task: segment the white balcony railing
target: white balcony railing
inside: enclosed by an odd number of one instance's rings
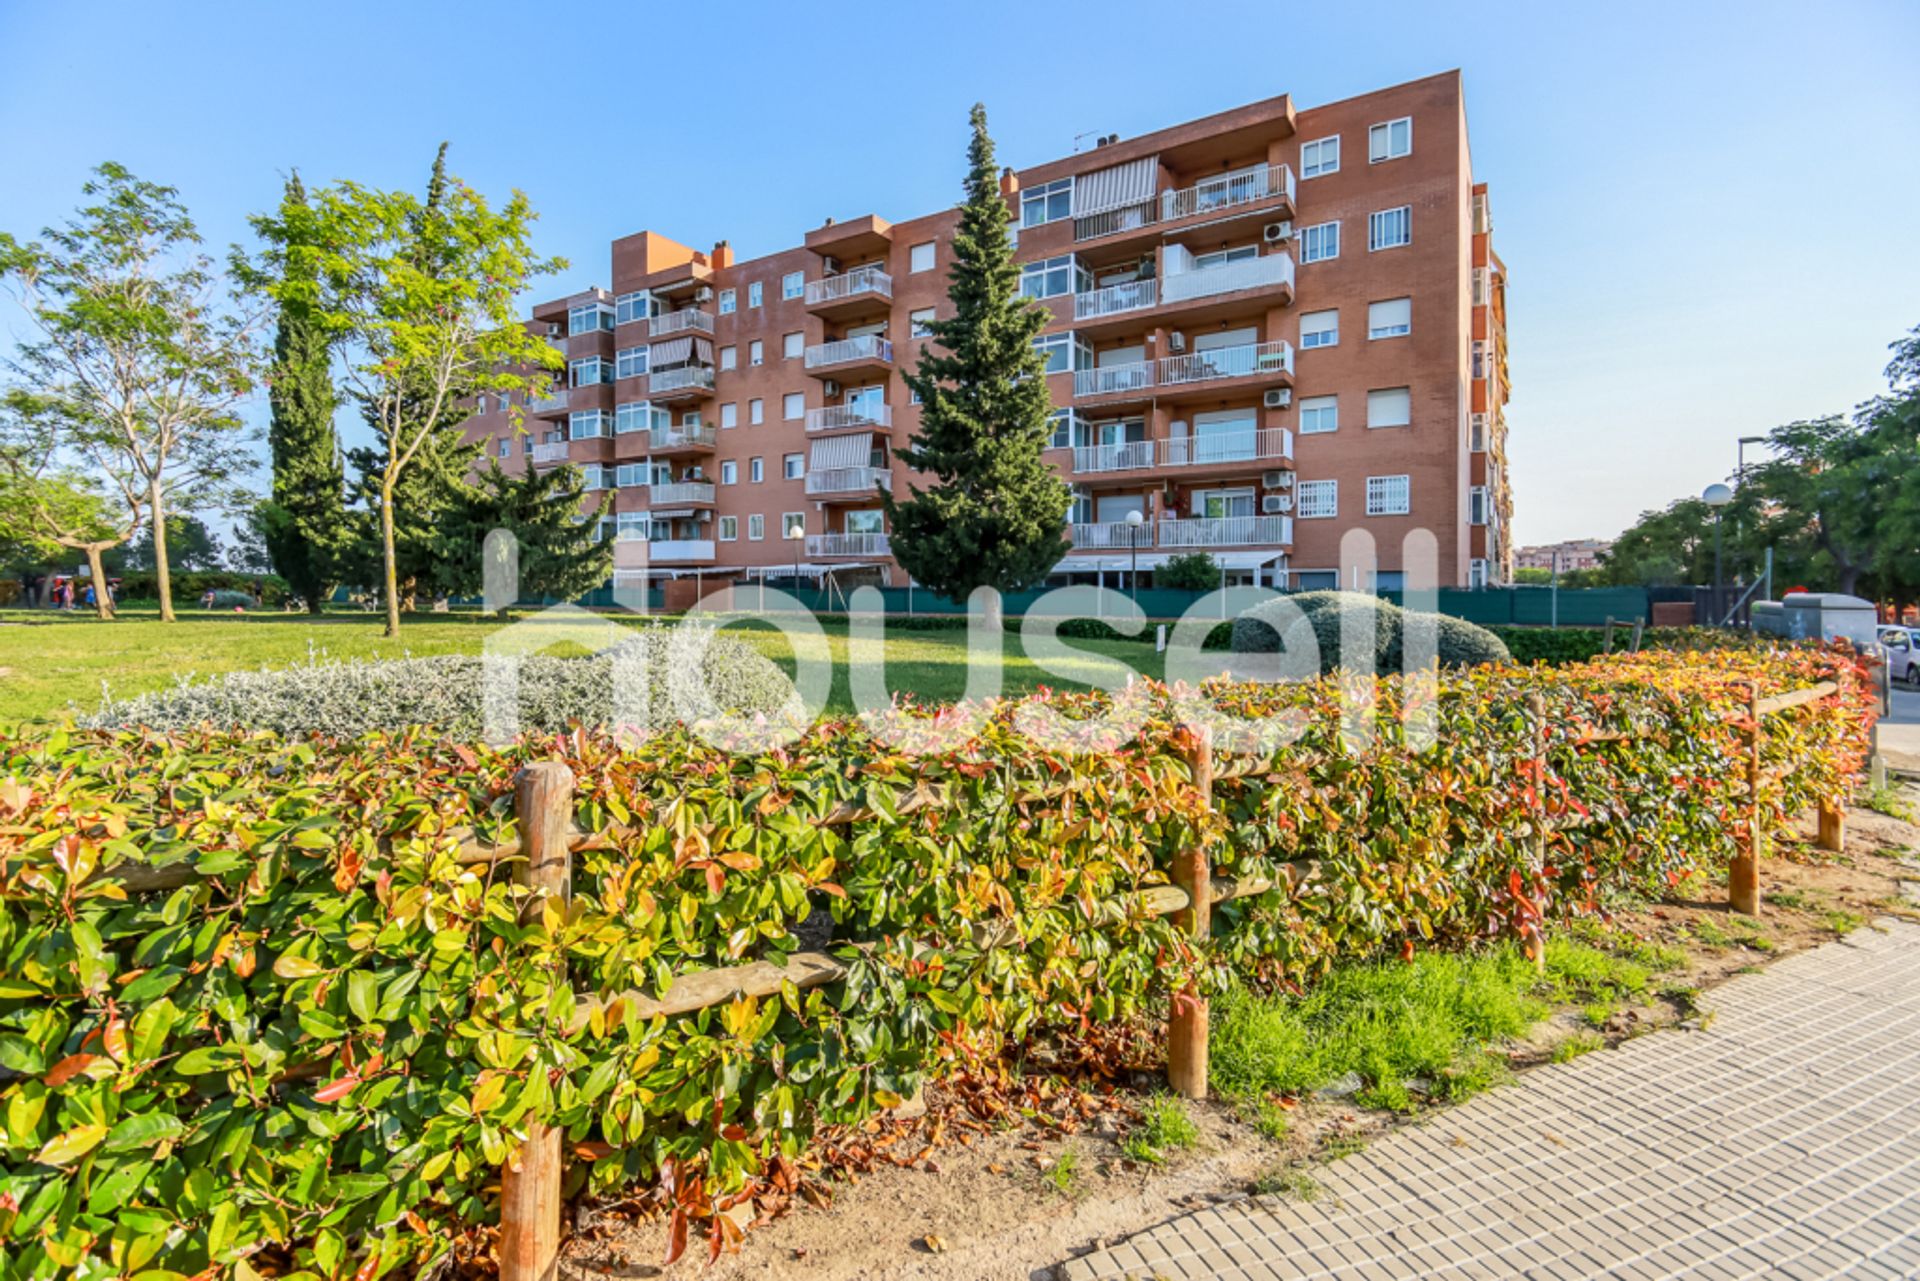
[[[889,534],[882,532],[872,533],[831,533],[806,536],[806,555],[823,557],[844,556],[884,556],[890,554]]]
[[[657,315],[650,319],[648,335],[651,340],[684,332],[694,332],[711,335],[714,331],[715,319],[713,313],[691,308]]]
[[[1293,455],[1293,432],[1284,427],[1170,438],[1165,443],[1165,464],[1170,467],[1267,460],[1290,460]]]
[[[1122,283],[1074,295],[1075,320],[1093,319],[1154,306],[1156,299],[1156,280],[1146,279]]]
[[[862,336],[809,346],[805,352],[805,368],[812,369],[855,361],[875,360],[892,362],[891,342],[874,335]]]
[[[807,411],[805,425],[807,432],[820,432],[850,428],[887,428],[891,426],[890,405],[870,402],[822,407]]]
[[[714,386],[715,371],[709,366],[690,365],[664,370],[655,370],[649,376],[649,394],[655,398],[677,392],[704,390],[711,390]]]
[[[870,494],[878,487],[891,490],[891,469],[867,466],[831,468],[808,472],[805,482],[805,492],[809,495],[852,494]]]
[[[1232,517],[1163,520],[1158,523],[1158,545],[1162,548],[1199,548],[1256,545],[1287,544],[1292,543],[1292,518],[1284,516],[1236,516]]]
[[[694,426],[674,426],[653,428],[648,432],[650,448],[657,451],[684,448],[711,448],[717,443],[716,429],[709,425]]]
[[[1130,549],[1134,547],[1149,549],[1154,546],[1153,529],[1150,522],[1135,526],[1123,521],[1070,524],[1069,535],[1074,547],[1096,550]]]
[[[654,562],[679,562],[712,560],[715,555],[715,542],[710,539],[667,539],[650,541],[646,544],[650,560]]]
[[[1162,281],[1162,299],[1167,304],[1251,289],[1270,288],[1283,284],[1291,287],[1294,280],[1294,262],[1288,254],[1276,252],[1166,276]]]
[[[1294,176],[1289,166],[1260,165],[1250,170],[1208,179],[1187,188],[1161,193],[1160,217],[1164,222],[1200,213],[1212,213],[1238,206],[1284,196],[1291,202],[1295,192]]]
[[[1154,383],[1155,366],[1153,362],[1145,361],[1075,371],[1074,392],[1076,398],[1135,392],[1150,388]]]
[[[877,266],[866,266],[845,273],[808,282],[805,291],[805,304],[811,306],[869,295],[880,298],[891,299],[891,276]]]
[[[1142,440],[1113,444],[1074,447],[1074,474],[1106,472],[1151,468],[1154,463],[1155,441]]]
[[[681,482],[657,483],[650,486],[650,500],[653,505],[660,506],[689,503],[707,504],[715,501],[715,486],[712,482],[683,481]]]
[[[565,462],[569,457],[569,442],[542,443],[533,445],[530,451],[530,456],[533,463],[538,464]]]
[[[1295,365],[1292,344],[1282,341],[1273,343],[1237,345],[1166,358],[1158,362],[1157,378],[1161,385],[1173,385],[1254,375],[1291,374]]]
[[[543,415],[566,411],[569,405],[568,393],[564,390],[556,390],[555,394],[528,400],[528,411],[536,415]]]

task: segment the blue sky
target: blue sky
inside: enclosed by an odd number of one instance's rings
[[[0,226],[22,233],[65,214],[89,166],[108,157],[177,187],[214,245],[246,237],[245,214],[271,205],[290,166],[314,180],[420,185],[437,141],[451,139],[454,170],[482,190],[525,189],[541,214],[540,245],[574,264],[546,295],[607,281],[609,240],[648,227],[701,247],[727,237],[744,256],[782,248],[828,216],[917,216],[956,199],[968,105],[985,101],[1004,163],[1029,164],[1070,152],[1080,132],[1138,133],[1285,91],[1307,106],[1458,66],[1464,71],[1476,176],[1492,184],[1497,246],[1509,265],[1517,537],[1523,542],[1616,533],[1644,509],[1722,478],[1734,465],[1735,439],[1792,419],[1846,408],[1880,389],[1887,344],[1920,322],[1919,182],[1920,6],[1912,3],[1515,5],[1215,3],[1197,9],[1157,5],[511,5],[487,3],[88,5],[83,28],[59,6],[0,0]]]

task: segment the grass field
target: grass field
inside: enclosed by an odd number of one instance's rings
[[[292,665],[318,650],[333,658],[479,653],[486,635],[502,624],[470,615],[424,614],[407,618],[399,641],[383,639],[379,616],[355,613],[312,617],[272,613],[241,615],[183,610],[179,622],[164,625],[151,613],[128,612],[115,622],[101,623],[88,616],[0,610],[0,725],[57,719],[73,706],[88,712],[99,706],[104,688],[119,699],[171,685],[178,676],[202,677],[220,672]],[[966,682],[966,635],[959,631],[900,631],[889,635],[886,647],[888,688],[937,702],[962,697]],[[1118,659],[1144,676],[1160,677],[1161,661],[1150,642],[1077,640],[1066,642],[1087,657],[1070,661],[1063,676],[1050,674],[1024,656],[1017,635],[1004,637],[1004,693],[1017,696],[1042,685],[1070,689],[1090,684],[1101,658]],[[846,628],[842,621],[822,620],[836,668],[830,711],[851,711]],[[753,623],[727,629],[778,661],[790,660],[790,647],[780,634]]]

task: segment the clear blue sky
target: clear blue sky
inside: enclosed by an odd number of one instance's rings
[[[541,246],[574,264],[546,295],[608,281],[608,241],[647,227],[702,247],[724,236],[745,256],[781,248],[827,216],[918,216],[957,198],[967,107],[984,100],[1005,163],[1028,164],[1068,153],[1083,130],[1131,135],[1285,91],[1309,105],[1459,66],[1464,71],[1476,175],[1492,184],[1497,245],[1510,268],[1513,468],[1521,542],[1616,533],[1643,509],[1699,489],[1733,469],[1736,438],[1794,418],[1845,409],[1880,389],[1887,344],[1920,321],[1918,5],[1913,3],[1552,5],[1242,4],[685,5],[560,3],[88,4],[83,17],[59,6],[0,0],[0,227],[28,232],[71,209],[88,166],[108,157],[178,187],[214,245],[246,237],[245,214],[271,205],[290,166],[309,179],[419,185],[438,141],[451,139],[454,170],[486,192],[523,188],[541,213]]]

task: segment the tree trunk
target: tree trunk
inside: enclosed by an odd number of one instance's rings
[[[321,615],[323,611],[319,592],[310,594],[305,603],[307,611],[310,615]]]
[[[156,580],[156,592],[159,600],[160,620],[164,622],[176,621],[170,593],[170,576],[166,540],[166,525],[163,495],[159,481],[156,477],[149,484],[149,501]],[[104,592],[104,584],[97,591]]]
[[[115,615],[104,571],[101,544],[89,544],[83,549],[86,557],[96,596],[96,615],[100,621],[111,621]]]
[[[386,615],[385,636],[391,638],[399,637],[400,625],[393,504],[393,479],[390,473],[383,481],[381,493],[381,517],[384,565],[384,600]]]

